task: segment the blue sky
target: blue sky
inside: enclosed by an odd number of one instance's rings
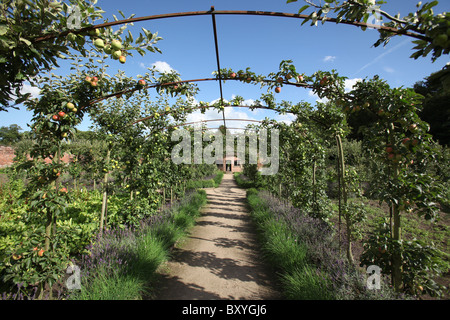
[[[396,37],[385,47],[373,48],[373,44],[378,38],[378,32],[374,30],[362,31],[357,27],[328,23],[312,28],[308,22],[301,27],[302,20],[296,19],[273,17],[230,15],[220,15],[216,17],[219,43],[221,67],[237,70],[249,67],[258,74],[266,74],[277,71],[281,60],[293,60],[298,72],[311,74],[318,70],[336,70],[341,75],[349,78],[347,83],[349,88],[358,79],[379,75],[394,87],[402,86],[407,87],[440,69],[450,61],[449,56],[443,56],[433,63],[430,57],[414,60],[409,58],[413,45],[410,37]],[[134,77],[145,72],[145,68],[154,65],[163,68],[172,68],[179,72],[183,79],[208,78],[216,68],[216,64],[211,16],[207,15],[156,20],[136,23],[130,30],[136,35],[142,27],[157,33],[163,38],[157,45],[163,53],[149,53],[143,57],[137,55],[128,58],[125,66],[112,60],[110,74],[114,74],[119,69]],[[128,16],[134,13],[138,16],[143,16],[176,12],[209,10],[212,5],[217,10],[253,10],[287,12],[295,13],[305,3],[301,0],[295,3],[286,4],[286,0],[190,0],[154,1],[132,0],[123,1],[113,0],[99,0],[98,4],[106,12],[105,16],[110,17],[120,9]],[[250,102],[259,98],[266,90],[254,85],[228,80],[223,87],[224,98],[229,100],[235,95],[239,95]],[[242,108],[226,108],[226,118],[253,119],[261,119],[265,117],[288,121],[293,119],[289,115],[281,116],[269,111],[258,111],[252,112]],[[276,95],[277,101],[287,100],[295,103],[303,100],[314,103],[317,98],[307,89],[285,86],[280,94]],[[12,110],[0,113],[0,127],[16,123],[26,130],[32,114],[22,108],[18,111]],[[382,5],[383,10],[395,14],[399,12],[402,16],[414,11],[417,0],[387,0],[387,4]],[[199,101],[212,101],[220,97],[218,82],[198,82],[200,92],[195,98]],[[222,118],[216,111],[209,111],[204,115],[192,114],[187,120]],[[436,14],[450,10],[450,1],[442,0],[435,10]],[[87,119],[78,127],[82,130],[87,130],[91,122]],[[243,126],[247,123],[227,122],[230,127]],[[67,67],[62,63],[61,73],[67,72]]]

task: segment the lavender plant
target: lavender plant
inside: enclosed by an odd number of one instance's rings
[[[263,249],[270,262],[281,270],[281,282],[285,289],[286,296],[291,299],[387,299],[398,298],[389,287],[386,281],[382,281],[380,290],[368,290],[366,283],[366,276],[354,267],[348,263],[344,255],[340,253],[332,228],[320,219],[312,217],[301,209],[294,207],[289,203],[274,196],[268,191],[257,191],[253,189],[248,191],[247,195],[252,211],[252,215],[258,226],[264,242]]]
[[[191,192],[178,202],[166,205],[157,215],[149,216],[137,226],[133,225],[102,231],[87,249],[89,254],[83,255],[79,261],[73,261],[73,263],[79,265],[81,270],[81,290],[72,292],[69,299],[87,299],[91,300],[104,299],[135,299],[149,293],[148,283],[159,265],[167,258],[170,247],[186,231],[174,222],[181,216],[190,216],[185,219],[193,221],[198,213],[198,209],[206,202],[206,194],[201,190],[196,192]]]

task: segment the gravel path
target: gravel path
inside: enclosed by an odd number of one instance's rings
[[[220,187],[206,189],[208,199],[208,203],[197,223],[186,240],[181,246],[175,249],[173,258],[163,267],[164,273],[158,285],[159,291],[155,298],[160,300],[237,299],[253,300],[262,299],[279,299],[279,294],[273,288],[271,281],[274,277],[273,273],[264,266],[259,253],[255,233],[246,206],[246,195],[245,190],[238,188],[231,174],[225,174]]]

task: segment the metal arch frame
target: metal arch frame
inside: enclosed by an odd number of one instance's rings
[[[195,124],[199,123],[214,122],[221,121],[224,119],[210,119],[206,120],[203,120],[191,122],[175,125],[169,126],[172,127],[180,127]],[[264,122],[260,120],[246,119],[226,119],[229,121],[235,121],[254,122],[261,123]],[[225,129],[229,129],[231,128],[227,128],[225,125]]]
[[[57,34],[48,35],[37,38],[33,41],[34,43],[47,40],[66,35],[70,32],[77,33],[82,33],[86,31],[123,24],[167,18],[182,17],[204,15],[211,15],[212,19],[218,76],[217,78],[212,78],[189,80],[147,86],[143,88],[147,88],[172,85],[191,82],[212,80],[219,81],[220,96],[222,107],[224,107],[223,102],[222,76],[221,72],[217,31],[215,15],[254,15],[280,17],[296,18],[304,20],[310,18],[309,15],[279,12],[257,11],[216,10],[212,5],[209,11],[199,11],[175,13],[163,14],[139,17],[114,21],[80,29],[75,31],[70,30]],[[361,27],[369,27],[378,29],[393,33],[404,35],[423,40],[430,40],[428,37],[408,31],[404,31],[396,28],[376,25],[357,21],[353,21],[343,20],[339,21],[335,18],[329,18],[327,17],[320,20],[324,22],[330,22],[346,24]],[[88,105],[91,105],[108,98],[129,92],[133,92],[142,88],[140,88],[128,89],[99,98],[91,101]],[[283,81],[283,84],[310,87],[308,84],[295,84]],[[226,129],[226,123],[224,109],[222,111],[222,119]],[[149,118],[147,117],[135,122],[136,123]],[[241,80],[239,79],[226,79],[229,80]],[[269,82],[274,80],[265,80]]]
[[[147,89],[159,87],[169,86],[186,83],[208,81],[218,81],[218,78],[200,78],[202,79],[197,79],[183,80],[174,82],[160,83],[143,86],[139,88],[126,89],[92,100],[86,105],[80,108],[81,111],[86,107],[102,101],[112,97],[136,91],[143,89]],[[282,84],[285,85],[290,85],[298,87],[311,88],[314,86],[304,83],[292,83],[287,81],[283,81]],[[236,78],[227,78],[221,80],[231,81],[229,80],[238,81],[242,81],[242,79]],[[277,82],[276,80],[264,79],[263,82]]]
[[[224,105],[223,108],[235,107],[238,108],[252,108],[259,109],[272,110],[272,111],[280,113],[281,112],[277,110],[266,106],[256,106],[236,105]],[[155,115],[151,115],[146,117],[136,120],[129,124],[129,125],[133,125],[143,121],[151,119],[155,117]],[[189,109],[189,111],[194,110],[212,108],[215,106],[203,105],[201,106],[196,106]],[[171,109],[171,110],[161,113],[160,115],[165,115],[170,114],[176,110]],[[285,111],[283,112],[290,113],[292,112]],[[232,122],[233,119],[228,119]],[[245,118],[240,120],[245,121]],[[206,120],[202,120],[204,121],[208,121]],[[197,122],[203,122],[199,121]]]
[[[139,17],[114,21],[88,27],[82,28],[78,30],[69,30],[59,33],[42,36],[33,40],[32,43],[36,43],[60,37],[64,37],[71,32],[76,34],[100,28],[109,27],[123,24],[153,20],[168,18],[182,17],[204,15],[252,15],[265,16],[280,17],[295,18],[304,20],[309,18],[309,15],[303,14],[297,14],[281,12],[275,12],[251,10],[244,11],[240,10],[221,10],[215,11],[213,6],[209,11],[198,11],[186,12],[163,14]],[[376,25],[355,21],[342,20],[338,21],[338,19],[325,17],[322,21],[327,22],[339,23],[361,27],[370,27],[402,35],[406,35],[415,38],[423,40],[430,41],[430,38],[413,32],[400,30],[396,28]]]

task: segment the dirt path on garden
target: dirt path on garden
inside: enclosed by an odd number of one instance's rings
[[[270,280],[275,276],[262,262],[254,229],[246,205],[246,195],[245,190],[238,188],[231,174],[225,174],[219,188],[206,188],[208,204],[202,211],[202,215],[184,243],[175,250],[173,258],[162,268],[163,272],[162,277],[158,284],[159,290],[154,299],[165,300],[232,299],[278,299],[279,295]]]

